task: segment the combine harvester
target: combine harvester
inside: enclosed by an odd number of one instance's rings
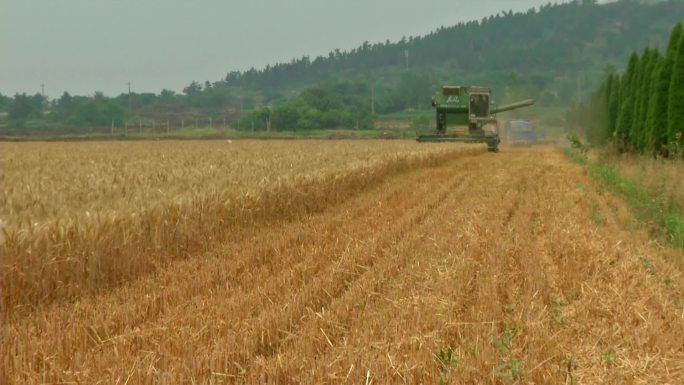
[[[418,134],[417,142],[449,142],[486,143],[489,151],[497,152],[500,141],[498,130],[498,122],[494,114],[534,105],[534,100],[527,100],[499,107],[495,106],[491,101],[491,89],[486,87],[443,86],[442,91],[432,98],[432,106],[436,108],[436,131],[428,134]]]

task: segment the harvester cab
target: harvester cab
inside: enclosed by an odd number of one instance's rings
[[[428,133],[419,133],[417,140],[421,142],[449,142],[486,143],[489,151],[497,152],[500,141],[498,131],[498,124],[495,113],[502,112],[524,107],[534,104],[533,99],[499,107],[494,106],[491,97],[491,89],[487,87],[475,87],[445,86],[432,98],[432,105],[436,110],[436,128],[434,132]]]

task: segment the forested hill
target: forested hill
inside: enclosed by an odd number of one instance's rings
[[[288,118],[272,120],[275,128],[347,128],[371,125],[376,115],[428,109],[430,97],[442,84],[480,85],[493,87],[497,103],[505,103],[533,97],[540,106],[567,107],[587,97],[612,70],[623,70],[630,53],[649,47],[665,47],[671,27],[684,19],[684,0],[624,0],[600,5],[594,0],[580,0],[569,3],[548,5],[521,13],[505,12],[479,20],[439,28],[426,36],[403,38],[397,42],[366,43],[348,52],[335,50],[325,57],[295,59],[290,62],[242,72],[232,72],[218,81],[192,82],[180,93],[165,89],[158,93],[135,93],[109,97],[97,92],[92,96],[73,96],[65,93],[58,99],[50,100],[41,95],[18,94],[11,97],[0,95],[0,131],[17,132],[57,130],[76,131],[91,127],[125,127],[128,122],[152,121],[173,122],[182,127],[186,121],[220,121],[240,127],[267,127],[271,106]]]
[[[407,50],[409,68],[431,68],[444,71],[438,77],[456,78],[460,76],[493,71],[517,72],[522,75],[538,73],[560,75],[588,69],[602,72],[608,64],[621,65],[631,52],[647,46],[664,45],[668,30],[677,22],[684,19],[684,0],[646,1],[626,0],[602,5],[586,0],[559,5],[548,5],[522,13],[505,12],[481,20],[462,23],[449,27],[443,27],[426,36],[405,38],[395,43],[390,42],[371,44],[367,42],[349,52],[333,51],[326,57],[311,58],[306,57],[256,70],[229,73],[225,80],[229,85],[253,88],[274,87],[278,88],[315,83],[326,80],[347,80],[351,77],[375,75],[393,68],[403,68],[406,64],[405,57]]]

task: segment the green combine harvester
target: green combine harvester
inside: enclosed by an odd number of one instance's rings
[[[491,89],[487,87],[476,87],[444,86],[432,100],[432,104],[436,109],[436,131],[426,134],[418,134],[417,142],[453,142],[476,143],[486,143],[489,151],[497,152],[500,141],[498,130],[498,123],[494,114],[534,105],[534,100],[527,100],[499,107],[494,106],[491,100]]]

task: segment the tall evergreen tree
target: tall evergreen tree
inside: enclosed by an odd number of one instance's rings
[[[654,91],[649,110],[649,122],[654,151],[660,155],[667,156],[668,134],[668,121],[669,109],[670,87],[672,80],[672,73],[677,45],[683,33],[684,28],[680,22],[673,29],[671,33],[667,51],[656,68],[655,77]]]
[[[641,96],[642,96],[641,87],[644,75],[645,75],[647,63],[649,56],[648,49],[642,54],[644,55],[639,56],[633,81],[630,88],[629,92],[633,101],[633,107],[631,113],[632,117],[631,119],[632,123],[629,129],[629,149],[639,151],[639,145],[641,133],[641,125],[639,120]]]
[[[614,134],[616,129],[618,117],[620,98],[620,90],[621,86],[620,81],[620,76],[617,74],[613,74],[609,76],[611,76],[612,80],[612,84],[608,98],[608,120],[609,128],[608,132],[611,134]]]
[[[652,96],[652,83],[654,68],[657,63],[659,55],[657,49],[647,49],[644,55],[644,63],[638,97],[637,116],[638,137],[635,144],[638,151],[642,153],[646,150],[649,142],[649,132],[647,119],[649,106],[649,102]]]
[[[608,140],[612,132],[612,120],[610,104],[611,102],[611,97],[614,92],[614,88],[617,86],[615,82],[615,76],[611,73],[607,78],[605,82],[605,86],[602,97],[602,102],[600,106],[602,113],[602,119],[601,123],[603,127],[603,134],[601,144],[605,144],[606,140]]]
[[[672,52],[676,51],[679,40],[684,33],[684,27],[681,22],[680,22],[676,24],[671,33],[668,46],[668,50],[667,54],[669,55]]]
[[[681,151],[682,146],[684,143],[684,54],[684,37],[680,36],[676,44],[676,48],[674,52],[674,58],[669,92],[668,115],[668,143]]]
[[[609,125],[608,106],[608,97],[612,83],[612,76],[609,76],[600,87],[592,96],[588,105],[580,105],[578,108],[577,118],[581,126],[585,128],[587,138],[592,145],[603,145],[610,134],[608,130]]]
[[[646,126],[644,142],[644,150],[655,155],[660,152],[661,147],[665,138],[661,137],[662,133],[667,131],[660,128],[666,128],[668,91],[669,87],[669,75],[664,79],[660,79],[663,72],[665,58],[661,56],[658,50],[655,50],[652,60],[652,70],[649,90],[648,92],[646,113],[645,116]]]
[[[630,140],[629,136],[633,123],[635,100],[634,102],[633,87],[635,81],[637,69],[639,62],[639,58],[637,54],[633,53],[629,61],[628,67],[622,78],[622,82],[620,96],[620,107],[615,136],[616,136],[617,146],[620,151],[626,151],[629,146]]]

